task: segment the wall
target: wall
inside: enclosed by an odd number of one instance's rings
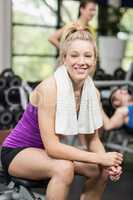
[[[3,69],[11,67],[11,0],[0,0],[0,73]]]

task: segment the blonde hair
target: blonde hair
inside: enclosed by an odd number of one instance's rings
[[[96,43],[93,37],[89,31],[87,30],[89,29],[79,29],[79,27],[76,27],[75,26],[68,28],[68,29],[65,33],[64,37],[63,37],[61,42],[60,43],[60,52],[59,61],[60,65],[63,65],[64,63],[64,59],[67,53],[69,47],[71,43],[75,40],[80,39],[78,40],[88,41],[92,44],[94,49],[95,58],[97,61],[97,50]],[[93,75],[95,72],[96,67],[95,65],[94,70],[92,73]]]

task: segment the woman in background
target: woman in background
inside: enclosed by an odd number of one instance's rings
[[[63,39],[64,36],[66,31],[70,28],[76,25],[77,29],[88,29],[88,30],[93,36],[95,39],[96,35],[94,29],[89,24],[90,21],[92,20],[96,13],[96,7],[97,5],[96,0],[81,0],[79,8],[79,17],[76,21],[72,22],[71,22],[67,24],[63,27],[54,32],[49,38],[49,42],[51,42],[55,47],[59,49],[59,45],[62,38]]]

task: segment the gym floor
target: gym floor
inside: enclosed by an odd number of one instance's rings
[[[103,197],[103,200],[115,200],[113,199],[122,200],[132,200],[133,198],[133,171],[125,171],[122,176],[120,180],[120,181],[116,182],[118,183],[109,182]]]

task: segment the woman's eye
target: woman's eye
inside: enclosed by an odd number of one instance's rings
[[[71,57],[77,57],[79,55],[73,54],[72,53]]]
[[[85,56],[85,57],[89,57],[89,58],[93,56],[89,54],[88,54],[86,55]]]

